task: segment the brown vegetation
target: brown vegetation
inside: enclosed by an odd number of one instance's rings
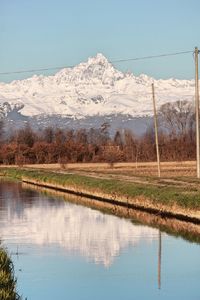
[[[143,136],[137,137],[134,133],[129,130],[117,130],[113,136],[109,136],[109,125],[106,123],[97,129],[92,128],[89,130],[84,129],[74,130],[65,130],[49,128],[44,129],[38,132],[34,132],[30,126],[18,130],[2,142],[0,148],[0,163],[9,165],[13,164],[21,166],[25,164],[46,164],[59,163],[64,170],[70,163],[88,163],[105,162],[109,163],[111,167],[117,162],[145,162],[156,161],[156,157],[154,133],[153,127],[150,127]],[[195,136],[194,115],[192,105],[185,101],[178,101],[172,104],[170,103],[161,106],[159,113],[160,119],[159,140],[160,152],[161,161],[175,161],[194,160],[196,151],[195,146]]]

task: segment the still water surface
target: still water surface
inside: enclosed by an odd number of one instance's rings
[[[11,254],[18,280],[18,292],[29,300],[54,300],[58,299],[81,300],[94,300],[111,299],[116,300],[153,299],[200,300],[200,248],[198,244],[188,242],[178,237],[176,238],[151,227],[135,224],[133,220],[129,220],[110,215],[79,205],[69,203],[59,198],[44,195],[30,189],[24,188],[19,183],[0,182],[0,238]]]

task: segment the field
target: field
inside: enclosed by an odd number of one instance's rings
[[[158,178],[158,170],[156,162],[132,163],[116,163],[113,165],[106,163],[80,163],[58,164],[40,164],[26,165],[18,167],[18,168],[47,171],[65,174],[71,174],[85,176],[100,179],[118,180],[129,183],[150,185],[152,186],[169,187],[171,186],[180,188],[181,187],[188,189],[193,188],[200,189],[200,180],[196,176],[196,161],[183,161],[181,162],[161,162],[161,176],[162,177]],[[17,167],[15,166],[1,166],[0,168],[7,168],[12,169]]]
[[[125,163],[116,163],[113,165],[106,163],[81,163],[57,164],[43,164],[25,165],[24,167],[37,169],[58,170],[67,170],[85,172],[89,173],[92,172],[106,174],[111,174],[115,175],[116,174],[132,176],[157,176],[157,162],[149,162],[137,163],[127,162]],[[177,162],[161,162],[161,177],[192,177],[196,176],[196,161],[181,161]],[[13,165],[9,167],[14,167]]]

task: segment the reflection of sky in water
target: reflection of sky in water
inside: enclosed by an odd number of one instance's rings
[[[105,215],[98,211],[62,201],[55,197],[41,195],[34,191],[22,189],[20,184],[0,183],[0,234],[12,255],[18,281],[18,290],[29,300],[54,300],[58,299],[81,300],[100,300],[104,299],[115,300],[147,300],[200,300],[199,282],[200,278],[200,246],[162,233],[162,242],[158,240],[159,235],[158,230],[145,226],[132,224],[129,220],[121,219],[111,215]],[[19,246],[19,255],[14,254]],[[159,254],[159,245],[161,246]]]
[[[103,264],[107,266],[113,262],[114,257],[118,256],[122,249],[139,244],[142,241],[151,242],[153,239],[158,237],[158,230],[145,226],[133,225],[130,221],[110,215],[106,215],[98,211],[92,209],[61,201],[54,202],[42,199],[35,193],[34,202],[26,204],[26,202],[21,202],[21,208],[19,200],[15,206],[12,205],[6,208],[7,213],[5,215],[5,209],[0,221],[1,229],[1,237],[8,242],[13,242],[18,245],[24,244],[47,245],[58,245],[66,251],[70,252],[78,252],[83,256],[96,263]]]

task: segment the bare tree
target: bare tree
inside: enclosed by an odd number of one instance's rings
[[[117,130],[114,137],[114,144],[117,146],[121,149],[123,148],[123,143],[124,145],[122,133],[118,130]]]
[[[192,104],[193,103],[186,100],[179,100],[175,102],[163,104],[160,108],[159,113],[160,120],[162,124],[166,127],[170,134],[175,135],[179,135],[183,136],[187,134],[190,129],[193,128],[194,116],[194,108]]]
[[[108,143],[109,139],[109,134],[110,124],[107,122],[106,122],[102,124],[100,128],[101,142],[101,144],[105,144]]]
[[[44,129],[43,134],[43,140],[49,144],[53,142],[54,138],[54,129],[52,127],[48,127]]]
[[[130,130],[126,129],[124,131],[124,140],[126,156],[127,161],[135,161],[135,156],[137,161],[138,147],[138,142],[136,138]]]
[[[32,147],[34,144],[36,137],[35,133],[34,132],[31,127],[30,127],[28,123],[27,126],[23,128],[18,131],[17,139],[17,143],[20,144],[24,144],[28,146],[28,147]]]
[[[3,120],[0,120],[0,142],[3,136],[4,131],[3,128],[4,130],[4,125]]]

